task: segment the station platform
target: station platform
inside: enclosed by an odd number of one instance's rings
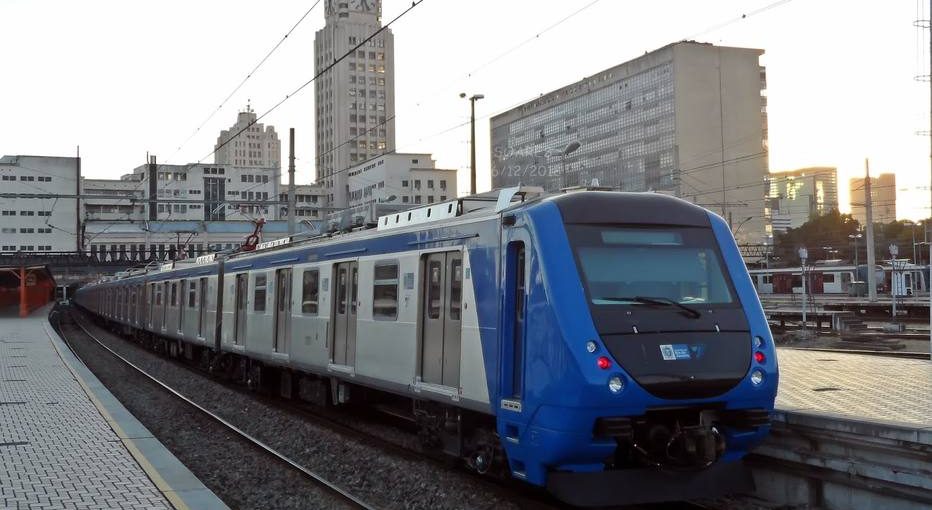
[[[48,322],[49,305],[23,318],[0,315],[0,508],[105,509],[116,508],[160,509],[227,508],[224,504],[185,467],[126,410],[69,349]]]
[[[893,423],[901,426],[927,430],[932,434],[932,393],[929,389],[932,384],[932,361],[854,354],[797,350],[790,348],[778,348],[778,360],[781,373],[776,406],[778,410],[847,417],[868,422]]]
[[[932,508],[932,407],[932,361],[868,355],[778,348],[778,359],[781,372],[776,408],[772,418],[771,434],[747,458],[754,471],[757,497],[790,507],[873,510],[915,510]]]

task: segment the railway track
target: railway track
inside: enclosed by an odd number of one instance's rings
[[[309,469],[276,450],[218,415],[203,407],[119,354],[108,346],[78,320],[74,320],[77,327],[91,340],[123,364],[153,383],[176,400],[218,425],[276,461],[286,466],[291,470],[297,473],[341,502],[347,507],[369,510],[375,510],[377,507],[352,494],[338,484]],[[84,362],[76,351],[76,356]],[[67,337],[63,335],[67,342]]]
[[[860,350],[846,349],[828,348],[790,347],[780,346],[781,349],[787,349],[803,351],[818,352],[865,355],[890,357],[904,359],[922,359],[926,360],[930,359],[930,354],[922,352],[885,351],[875,350]]]
[[[449,469],[449,463],[442,458],[409,446],[399,444],[363,428],[358,428],[349,423],[360,417],[353,413],[344,416],[325,409],[311,408],[274,396],[259,394],[235,383],[211,378],[196,367],[176,360],[158,357],[196,376],[210,380],[232,391],[257,398],[267,404],[285,412],[297,415],[304,419],[382,451],[390,455],[434,464],[437,469]],[[253,442],[260,448],[308,476],[333,489],[341,496],[353,497],[347,492],[266,445],[261,441],[191,400],[137,366],[105,344],[95,333],[76,316],[84,316],[79,312],[73,314],[75,323],[88,337],[118,359],[194,408],[209,415],[214,419],[247,440]],[[545,510],[564,508],[571,508],[542,493],[508,480],[491,479],[469,472],[471,476],[519,508],[529,508]],[[663,508],[689,510],[711,510],[722,508],[717,502],[684,502],[669,502],[662,505],[645,505],[616,507],[620,510],[656,510]],[[356,498],[348,501],[356,508],[375,508]],[[134,345],[118,334],[105,332],[109,336]],[[146,350],[153,356],[159,356]]]

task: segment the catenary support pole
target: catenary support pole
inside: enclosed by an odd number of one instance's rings
[[[870,302],[877,302],[875,258],[874,233],[872,206],[872,190],[869,166],[869,161],[865,157],[865,197],[866,227],[867,231],[866,235],[867,261],[868,293],[868,298]]]
[[[289,175],[288,192],[288,233],[293,236],[296,232],[295,219],[296,200],[295,191],[295,129],[290,127],[289,136],[290,141],[289,162],[289,167],[288,171]]]

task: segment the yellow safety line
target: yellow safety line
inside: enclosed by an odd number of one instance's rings
[[[47,328],[47,324],[43,322],[43,327],[53,347],[63,362],[78,382],[98,411],[120,439],[123,444],[157,488],[176,510],[192,510],[161,475],[136,445],[134,439],[128,437],[122,438],[128,436],[82,378],[64,358]]]

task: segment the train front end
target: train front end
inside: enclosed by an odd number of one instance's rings
[[[505,370],[498,424],[513,475],[544,486],[562,500],[576,505],[599,506],[700,498],[750,490],[754,483],[740,459],[767,435],[778,384],[776,353],[766,319],[728,225],[710,211],[678,199],[653,193],[579,192],[552,197],[515,212],[502,229],[504,246],[526,243],[518,261],[527,281],[518,276],[515,303],[508,302],[507,277],[505,311],[515,310],[514,327],[502,329],[515,340],[513,352],[503,352],[504,365],[516,366],[510,374]],[[515,264],[511,249],[504,250],[506,274]]]

